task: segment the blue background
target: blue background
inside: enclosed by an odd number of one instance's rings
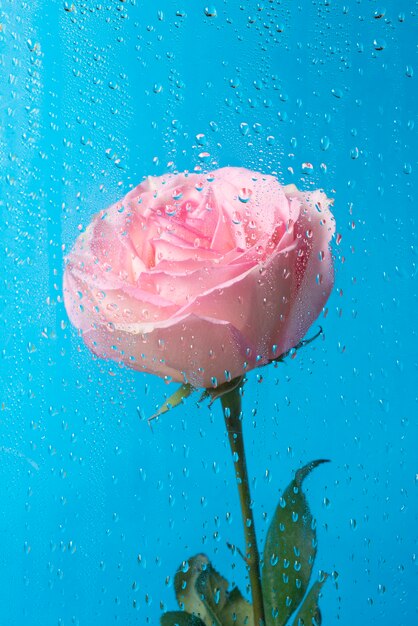
[[[280,493],[297,467],[314,458],[331,458],[306,483],[311,508],[318,521],[319,550],[315,568],[338,573],[326,584],[321,604],[324,624],[410,625],[417,622],[417,342],[416,338],[417,282],[416,186],[417,180],[417,2],[388,0],[384,6],[371,0],[262,1],[215,1],[216,17],[205,16],[206,2],[139,1],[54,2],[4,0],[0,5],[1,128],[0,133],[1,220],[2,226],[0,440],[0,623],[18,625],[158,624],[162,609],[176,608],[171,578],[180,562],[204,551],[228,579],[245,589],[244,565],[227,548],[226,541],[243,545],[233,469],[219,406],[196,405],[194,397],[149,428],[145,419],[171,390],[160,380],[93,359],[69,323],[62,301],[63,256],[95,212],[118,199],[146,175],[165,171],[235,165],[277,174],[282,183],[294,182],[302,189],[321,187],[333,198],[340,243],[334,242],[336,281],[322,324],[325,335],[284,364],[250,373],[245,396],[245,430],[257,528],[261,544]]]

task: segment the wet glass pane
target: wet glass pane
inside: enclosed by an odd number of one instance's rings
[[[0,623],[21,626],[119,624],[250,626],[263,614],[267,626],[322,624],[415,625],[416,621],[417,346],[415,325],[417,298],[416,186],[417,182],[417,4],[410,1],[338,0],[287,0],[194,2],[125,0],[51,2],[6,0],[0,4],[1,319],[0,506]],[[240,427],[243,431],[248,480],[245,476]],[[254,565],[257,544],[261,565]],[[263,582],[257,592],[257,569]]]

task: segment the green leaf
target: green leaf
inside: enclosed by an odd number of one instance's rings
[[[222,626],[254,626],[253,610],[252,606],[242,595],[236,586],[228,595],[228,599],[220,614]]]
[[[245,599],[236,587],[228,592],[229,583],[213,567],[205,555],[199,554],[183,564],[174,577],[174,586],[177,599],[180,605],[187,613],[197,616],[205,626],[254,626],[252,607]],[[168,622],[162,626],[170,626]]]
[[[162,406],[150,417],[148,421],[150,421],[156,418],[181,404],[185,398],[186,398],[194,392],[195,388],[188,383],[184,384],[164,402]]]
[[[207,569],[210,565],[209,559],[203,554],[198,554],[182,564],[174,578],[174,586],[176,597],[180,607],[189,613],[199,616],[206,626],[212,626],[213,621],[205,602],[196,589],[196,583],[201,573]]]
[[[198,617],[182,611],[174,611],[165,613],[161,616],[160,621],[161,626],[204,626],[204,622]]]
[[[321,614],[318,606],[319,598],[322,587],[326,580],[327,576],[326,576],[320,581],[315,582],[305,598],[293,622],[293,626],[321,626],[322,622]]]
[[[205,605],[207,612],[214,624],[223,626],[220,619],[220,615],[228,599],[228,589],[229,583],[214,569],[209,562],[205,568],[198,576],[195,583],[195,588],[200,597]]]
[[[306,498],[301,489],[303,480],[316,467],[326,461],[318,460],[310,463],[297,471],[294,479],[285,490],[276,510],[267,535],[264,551],[264,562],[262,570],[262,587],[267,626],[284,626],[301,602],[306,592],[311,575],[316,552],[316,531]]]

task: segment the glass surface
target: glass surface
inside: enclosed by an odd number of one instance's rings
[[[228,542],[242,547],[243,539],[235,477],[220,404],[197,403],[195,395],[148,427],[147,419],[176,386],[92,356],[69,321],[63,303],[62,281],[65,256],[94,214],[119,199],[146,176],[201,166],[205,172],[231,164],[277,175],[280,182],[307,190],[321,187],[333,199],[338,233],[332,242],[336,272],[335,286],[324,312],[307,336],[323,326],[324,334],[284,363],[249,372],[245,389],[244,426],[255,521],[261,543],[280,495],[296,469],[314,459],[332,459],[306,481],[306,492],[317,523],[318,553],[314,569],[331,573],[320,601],[323,624],[413,625],[417,618],[417,343],[416,339],[417,273],[416,186],[417,180],[417,3],[406,0],[289,1],[143,2],[139,0],[92,2],[3,1],[0,6],[1,127],[0,134],[2,245],[1,315],[0,510],[0,623],[15,625],[159,624],[161,612],[176,608],[172,576],[184,559],[201,552],[245,593],[246,579],[242,558],[228,548]]]

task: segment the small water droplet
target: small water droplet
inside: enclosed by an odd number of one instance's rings
[[[242,223],[242,219],[241,215],[238,211],[234,211],[231,218],[233,223],[237,225],[239,225]]]

